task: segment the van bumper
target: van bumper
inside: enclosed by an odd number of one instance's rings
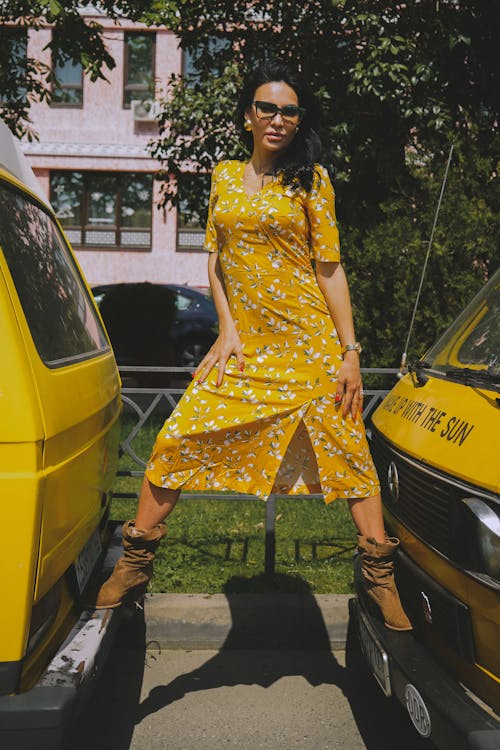
[[[55,750],[61,746],[66,728],[82,708],[90,695],[101,672],[122,617],[122,608],[111,610],[84,610],[59,650],[47,667],[37,683],[28,691],[19,694],[0,696],[0,747],[16,750],[46,750]],[[114,534],[102,567],[103,575],[109,573],[120,553],[121,546],[119,533]]]
[[[397,699],[405,709],[419,734],[430,739],[439,750],[494,750],[500,747],[500,722],[475,702],[450,676],[436,661],[432,655],[417,639],[412,632],[396,632],[386,628],[364,593],[361,572],[361,561],[359,555],[354,562],[356,599],[352,599],[350,605],[362,651],[371,671],[384,693]]]

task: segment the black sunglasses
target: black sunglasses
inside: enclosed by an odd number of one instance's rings
[[[253,105],[255,106],[256,114],[259,119],[272,119],[279,113],[282,117],[284,121],[291,123],[299,123],[305,113],[304,109],[296,105],[286,105],[282,107],[278,107],[275,103],[263,101],[253,101]]]

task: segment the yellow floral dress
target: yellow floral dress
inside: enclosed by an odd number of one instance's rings
[[[291,494],[322,493],[326,503],[338,498],[370,497],[379,491],[378,479],[369,451],[361,418],[342,418],[341,407],[334,402],[338,369],[342,360],[339,340],[310,260],[339,261],[340,255],[332,186],[326,169],[316,166],[312,191],[295,190],[276,179],[249,197],[243,185],[244,161],[225,161],[218,164],[213,173],[205,246],[208,252],[218,252],[231,312],[241,338],[245,361],[245,372],[239,372],[235,357],[230,357],[221,387],[217,387],[215,369],[201,385],[192,382],[157,437],[145,474],[152,483],[161,487],[250,493],[266,499],[270,493]]]

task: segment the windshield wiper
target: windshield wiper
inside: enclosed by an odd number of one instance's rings
[[[480,385],[489,384],[493,384],[500,385],[500,374],[496,368],[491,367],[486,369],[478,370],[471,368],[464,367],[466,368],[454,367],[456,368],[450,368],[445,371],[446,376],[464,383],[466,384],[479,383]]]

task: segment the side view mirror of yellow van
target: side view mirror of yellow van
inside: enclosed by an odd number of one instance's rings
[[[104,565],[113,530],[108,522],[110,489],[116,470],[121,406],[119,377],[109,341],[81,270],[49,204],[38,195],[36,182],[7,127],[0,121],[0,349],[3,363],[0,373],[0,485],[4,538],[0,551],[0,745],[6,748],[48,746],[57,748],[65,724],[92,686],[92,677],[103,658],[118,620],[113,614],[88,612],[83,605],[85,592],[93,575]]]

